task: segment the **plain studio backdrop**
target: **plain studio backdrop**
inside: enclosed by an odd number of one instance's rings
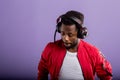
[[[56,23],[56,18],[60,15],[64,13],[69,10],[76,10],[82,12],[85,16],[85,20],[84,24],[88,29],[89,34],[88,35],[85,40],[86,41],[94,45],[102,51],[106,58],[111,64],[113,69],[113,79],[119,80],[120,78],[120,30],[120,0],[0,0],[0,78],[13,79],[27,79],[36,80],[37,78],[37,71],[38,63],[40,59],[40,56],[43,50],[47,43],[53,41],[54,39],[54,34]],[[57,39],[60,39],[60,35],[58,33],[57,35]]]

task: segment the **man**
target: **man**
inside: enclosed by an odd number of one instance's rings
[[[48,43],[43,52],[38,66],[38,80],[48,80],[48,73],[50,76],[50,80],[94,80],[94,77],[96,73],[100,80],[111,80],[112,78],[112,69],[110,64],[101,53],[97,48],[88,43],[84,41],[83,40],[87,34],[87,28],[83,26],[84,19],[84,15],[81,13],[77,11],[72,11],[74,10],[70,11],[69,11],[62,15],[57,19],[57,23],[55,35],[56,37],[56,32],[59,32],[61,35],[61,39],[53,42]]]

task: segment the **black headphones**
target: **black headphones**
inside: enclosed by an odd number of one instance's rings
[[[62,32],[60,30],[60,28],[63,22],[64,24],[64,21],[62,20],[66,19],[70,20],[70,21],[74,23],[72,24],[75,24],[78,30],[78,32],[77,37],[83,39],[87,36],[87,28],[82,25],[80,24],[82,24],[80,20],[81,19],[79,19],[75,17],[69,17],[65,15],[61,15],[63,16],[58,17],[56,21],[56,23],[57,23],[55,32],[54,37],[54,43],[55,41],[57,31],[58,33]]]

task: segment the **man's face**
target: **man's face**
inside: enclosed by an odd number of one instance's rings
[[[62,24],[60,29],[61,33],[61,37],[63,41],[66,48],[66,49],[70,49],[76,47],[78,42],[77,33],[76,25],[72,24],[74,25],[66,25]]]

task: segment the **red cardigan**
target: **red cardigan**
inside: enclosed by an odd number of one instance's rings
[[[94,80],[94,76],[96,72],[97,74],[97,75],[100,79],[101,80],[110,80],[112,79],[111,75],[112,77],[112,69],[110,64],[100,52],[97,48],[93,46],[82,40],[81,40],[78,47],[78,52],[77,56],[82,69],[83,75],[84,76],[84,80]],[[47,45],[44,50],[41,56],[41,57],[38,67],[38,80],[48,80],[48,74],[50,74],[50,80],[58,80],[59,73],[63,62],[64,56],[65,58],[66,51],[65,47],[62,41],[63,40],[58,40],[60,41],[57,41],[53,43],[52,42]]]

